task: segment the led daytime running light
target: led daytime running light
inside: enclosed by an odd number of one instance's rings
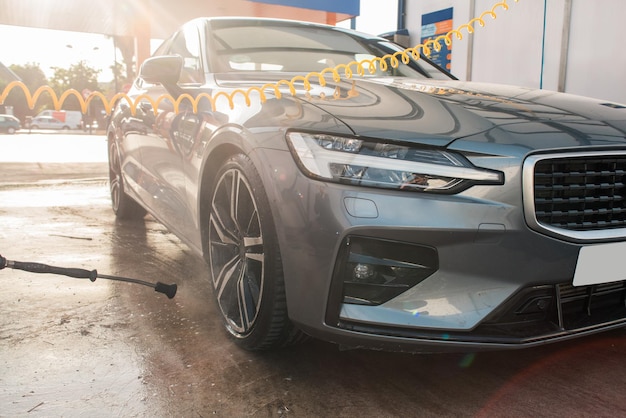
[[[406,148],[407,152],[392,152],[391,155],[403,155],[414,148],[396,146],[392,144],[377,144],[371,151],[378,155],[365,155],[365,141],[359,140],[358,151],[352,150],[354,142],[351,138],[291,132],[287,136],[288,144],[303,171],[311,177],[329,181],[342,182],[387,188],[420,190],[425,191],[446,191],[454,188],[463,182],[498,184],[502,182],[501,173],[476,168],[468,165],[451,153],[438,150],[419,150],[419,161],[389,157],[384,150]],[[430,155],[436,163],[424,162]],[[345,150],[345,144],[351,144],[349,152]]]

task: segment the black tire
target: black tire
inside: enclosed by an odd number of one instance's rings
[[[7,131],[8,134],[15,134],[16,131],[15,128],[11,127],[9,127]]]
[[[140,220],[144,218],[146,214],[146,210],[125,193],[123,178],[121,172],[121,165],[117,148],[115,143],[111,142],[109,146],[109,182],[112,207],[115,214],[118,219],[129,220]]]
[[[304,339],[302,333],[293,326],[288,317],[282,266],[274,224],[263,185],[253,164],[246,156],[239,154],[232,157],[224,163],[216,175],[210,198],[210,210],[207,243],[207,258],[213,291],[227,330],[241,347],[250,350],[262,350],[286,346]]]

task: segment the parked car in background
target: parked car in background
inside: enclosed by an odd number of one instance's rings
[[[11,134],[14,134],[17,130],[21,129],[21,124],[18,118],[12,115],[0,114],[0,132]]]
[[[83,124],[83,116],[80,111],[64,110],[45,110],[36,115],[38,117],[47,116],[56,119],[71,129],[80,129]]]
[[[537,89],[458,81],[426,60],[407,57],[405,65],[368,68],[374,58],[401,51],[398,46],[383,39],[335,27],[281,20],[223,18],[193,20],[167,40],[143,66],[128,96],[139,103],[134,111],[125,99],[118,102],[108,127],[109,171],[113,209],[119,218],[142,218],[147,210],[208,262],[207,285],[211,286],[226,328],[242,347],[262,350],[297,342],[306,334],[350,347],[414,351],[501,349],[535,346],[626,326],[624,257],[626,241],[626,107],[619,104]],[[304,75],[356,61],[364,62],[364,74],[336,80],[327,73],[324,86],[313,75],[310,92],[305,89]],[[156,100],[166,94],[185,97],[177,113],[169,100]],[[215,97],[215,110],[205,97],[194,109],[187,98],[200,98],[203,92]],[[137,97],[146,95],[159,105],[155,115],[151,102]],[[279,80],[295,80],[290,87]]]
[[[83,124],[83,129],[84,131],[93,130],[97,130],[99,127],[98,121],[97,120],[93,120],[91,123],[87,122],[88,123]]]
[[[63,122],[50,116],[39,116],[32,119],[30,126],[31,129],[48,129],[69,130],[70,126]]]

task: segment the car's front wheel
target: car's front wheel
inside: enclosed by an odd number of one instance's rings
[[[9,127],[7,131],[9,135],[10,134],[15,134],[16,131],[15,128],[11,127]]]
[[[252,350],[268,349],[292,344],[303,338],[303,334],[293,327],[288,318],[282,264],[273,220],[263,185],[253,164],[246,156],[239,154],[230,158],[217,173],[210,197],[210,210],[208,230],[208,258],[211,281],[219,309],[227,329],[241,347]]]
[[[124,182],[121,170],[121,165],[117,148],[114,142],[111,142],[109,146],[109,181],[111,201],[113,210],[117,218],[131,220],[138,220],[143,218],[146,214],[146,210],[130,197],[126,193],[124,189]]]

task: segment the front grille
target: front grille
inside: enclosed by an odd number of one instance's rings
[[[538,223],[557,228],[575,231],[588,231],[621,228],[626,227],[626,155],[613,154],[609,155],[595,155],[580,157],[571,157],[547,158],[538,160],[534,167],[534,199],[535,215]]]

